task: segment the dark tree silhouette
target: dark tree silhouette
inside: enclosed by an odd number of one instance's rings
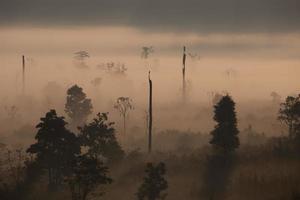
[[[81,156],[78,156],[73,166],[72,173],[66,180],[68,183],[70,187],[72,195],[72,200],[85,200],[92,191],[95,190],[97,186],[102,185],[109,184],[113,181],[112,180],[107,174],[109,169],[105,166],[98,160],[94,158],[85,155]],[[103,193],[99,194],[103,196]]]
[[[147,175],[144,179],[144,181],[140,187],[139,188],[137,194],[136,194],[139,200],[149,200],[164,199],[167,195],[167,193],[162,193],[168,188],[168,184],[164,177],[166,173],[166,171],[165,164],[161,162],[156,166],[155,167],[152,163],[148,163],[145,171]]]
[[[65,111],[71,119],[72,121],[72,126],[76,126],[81,125],[86,122],[86,121],[88,117],[92,112],[92,106],[91,99],[86,98],[86,94],[84,93],[82,88],[76,85],[73,86],[67,90],[67,97],[65,107]]]
[[[45,117],[41,118],[41,122],[35,127],[39,130],[38,131],[35,137],[36,143],[31,145],[26,151],[32,154],[35,154],[37,162],[41,164],[42,167],[48,170],[49,188],[55,188],[62,183],[63,176],[68,173],[71,166],[72,161],[74,160],[76,155],[80,153],[80,148],[78,140],[76,136],[65,127],[67,123],[64,121],[64,117],[58,117],[55,110],[50,110]]]
[[[214,119],[217,123],[214,130],[211,132],[212,136],[213,136],[209,143],[215,146],[223,152],[227,153],[232,151],[237,148],[238,148],[239,144],[239,140],[238,135],[239,132],[237,128],[237,122],[235,110],[235,104],[231,97],[229,95],[225,95],[219,102],[219,103],[214,106]]]
[[[79,137],[83,146],[87,148],[87,155],[93,158],[100,160],[106,158],[110,162],[118,161],[123,158],[124,152],[121,148],[116,139],[115,134],[115,130],[113,126],[115,124],[112,122],[108,122],[108,113],[98,113],[96,118],[90,123],[79,128],[80,132]]]
[[[300,95],[296,97],[290,96],[287,97],[284,103],[281,103],[279,113],[278,119],[282,122],[288,126],[289,130],[289,137],[291,138],[295,138],[296,136],[297,127],[299,127],[300,121]]]

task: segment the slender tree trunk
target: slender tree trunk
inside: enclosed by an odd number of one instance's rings
[[[183,61],[182,65],[183,63],[182,74],[183,77],[182,81],[183,79],[182,88],[182,94],[183,102],[187,101],[186,100],[186,81],[185,77],[186,65],[186,48],[184,45],[183,50]]]
[[[24,96],[25,93],[25,57],[23,54],[22,59],[22,92]]]
[[[150,77],[150,70],[149,73],[149,136],[148,141],[149,139],[148,144],[148,152],[151,153],[152,149],[152,81]]]

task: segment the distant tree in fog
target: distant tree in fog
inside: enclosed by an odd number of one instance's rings
[[[76,85],[73,86],[67,90],[67,95],[65,107],[65,111],[72,121],[72,125],[75,126],[81,125],[86,122],[86,121],[88,117],[92,112],[92,106],[91,99],[86,98],[86,94],[84,93],[82,88]]]
[[[38,131],[35,137],[36,143],[32,144],[27,150],[27,152],[36,155],[36,159],[39,164],[44,168],[48,170],[48,174],[49,188],[55,188],[61,184],[64,176],[66,174],[70,171],[71,163],[75,158],[76,155],[80,153],[80,149],[79,142],[77,138],[73,133],[66,129],[66,122],[64,121],[64,117],[58,117],[55,110],[51,110],[47,112],[45,117],[41,118],[41,122],[35,127],[39,130]]]
[[[166,170],[165,164],[161,162],[156,166],[151,163],[148,163],[145,171],[147,175],[144,178],[144,180],[142,184],[139,188],[137,193],[136,193],[138,200],[150,200],[165,199],[167,195],[167,193],[162,192],[164,191],[168,188],[168,184],[165,178]]]
[[[90,123],[79,128],[80,132],[79,136],[82,146],[87,147],[87,155],[93,158],[100,160],[104,158],[111,162],[118,161],[124,156],[124,152],[117,141],[115,134],[115,130],[113,126],[114,122],[108,122],[108,113],[98,113],[96,118]]]
[[[91,193],[100,185],[104,185],[109,184],[113,181],[112,180],[107,174],[108,172],[108,168],[101,163],[98,159],[85,155],[81,155],[76,158],[74,163],[73,164],[71,175],[69,175],[66,179],[67,183],[69,184],[72,195],[72,200],[86,200]],[[99,194],[99,195],[103,195],[103,192]]]
[[[125,137],[126,131],[126,119],[130,110],[132,110],[134,108],[132,104],[132,100],[128,97],[119,97],[116,102],[114,106],[114,108],[118,110],[120,114],[123,118],[123,134]]]
[[[285,102],[280,104],[280,106],[278,118],[279,120],[288,126],[289,130],[289,134],[290,138],[295,138],[296,136],[297,129],[300,125],[300,95],[296,96],[298,97],[288,96],[285,101]]]
[[[225,76],[229,79],[231,78],[235,78],[236,77],[238,73],[236,69],[230,68],[224,71]]]
[[[154,53],[154,48],[152,46],[146,47],[148,46],[146,46],[142,47],[142,49],[141,58],[146,59],[153,53]]]
[[[281,100],[281,96],[276,92],[272,91],[274,92],[271,92],[270,96],[272,97],[272,102],[275,104],[280,104]]]
[[[99,70],[100,69],[103,70],[107,73],[111,75],[124,75],[122,76],[126,75],[127,68],[126,67],[124,63],[116,62],[108,62],[106,63],[102,63],[97,66]]]
[[[88,67],[86,63],[85,62],[86,59],[90,57],[89,53],[86,51],[79,51],[74,53],[74,58],[76,62],[75,61],[76,66],[82,68],[86,68]]]
[[[229,95],[225,95],[214,107],[214,119],[217,123],[214,130],[211,132],[212,136],[210,143],[219,149],[223,152],[226,153],[234,151],[234,149],[238,148],[239,144],[239,140],[238,135],[239,131],[237,128],[237,121],[235,109],[235,103]]]

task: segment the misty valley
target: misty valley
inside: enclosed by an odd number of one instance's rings
[[[230,0],[224,1],[204,0],[61,0],[0,0],[0,200],[300,200],[300,0]]]

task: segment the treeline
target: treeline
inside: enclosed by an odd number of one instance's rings
[[[108,113],[98,113],[91,122],[87,122],[88,117],[92,112],[92,105],[80,86],[74,85],[67,92],[67,101],[65,107],[65,111],[70,120],[69,124],[63,116],[59,116],[54,109],[48,111],[36,126],[37,132],[35,136],[35,142],[25,149],[18,149],[9,150],[3,144],[1,148],[1,172],[0,199],[31,199],[28,193],[30,187],[42,180],[47,180],[47,188],[48,192],[70,191],[70,199],[75,200],[84,200],[92,196],[100,197],[105,194],[103,189],[115,181],[110,173],[111,168],[121,166],[124,161],[134,160],[139,156],[139,152],[132,152],[128,154],[123,150],[117,139],[114,123],[109,121]],[[211,149],[206,161],[204,181],[206,185],[202,187],[202,193],[210,199],[221,199],[229,178],[236,164],[236,149],[240,147],[239,131],[237,127],[237,115],[235,109],[235,103],[229,95],[225,95],[214,106],[214,119],[216,123],[209,142]],[[274,149],[279,155],[298,157],[300,150],[300,95],[296,97],[287,97],[280,107],[278,119],[288,126],[289,135],[274,140]],[[146,174],[142,183],[136,190],[136,198],[140,200],[146,199],[150,200],[163,199],[167,197],[168,182],[166,177],[167,167],[164,162],[152,163],[150,153],[146,159],[148,163],[145,170]]]

